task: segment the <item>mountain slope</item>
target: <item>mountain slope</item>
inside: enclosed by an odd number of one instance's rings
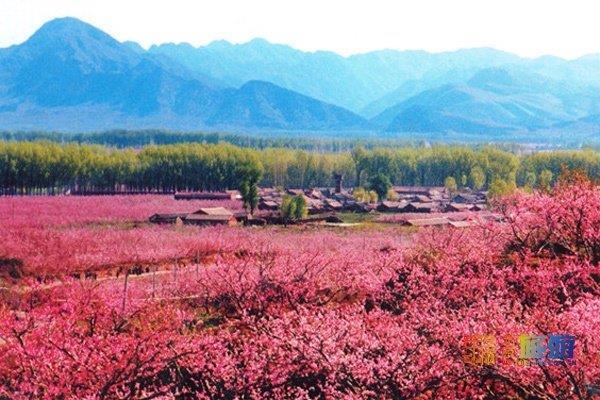
[[[120,43],[101,31],[76,19],[64,18],[47,23],[23,44],[12,48],[0,59],[0,64],[7,72],[2,76],[5,88],[3,103],[5,109],[12,107],[16,111],[28,108],[58,108],[84,105],[88,108],[98,107],[104,109],[97,117],[110,119],[125,116],[141,117],[169,113],[183,113],[197,117],[202,117],[209,113],[218,93],[215,88],[183,74],[173,73],[174,67],[166,68],[154,59],[139,54],[126,45]],[[111,110],[113,115],[107,115],[106,108]]]
[[[0,51],[0,128],[17,129],[97,130],[115,128],[137,128],[154,127],[180,129],[199,129],[208,127],[207,123],[238,128],[259,126],[276,128],[321,130],[334,127],[343,129],[366,125],[365,121],[347,111],[271,85],[263,85],[249,97],[248,87],[244,86],[239,91],[225,87],[216,80],[198,71],[192,71],[163,54],[148,54],[133,43],[120,43],[108,35],[88,24],[73,18],[64,18],[48,22],[23,44]],[[236,110],[249,110],[254,117],[245,120],[228,111],[224,104],[236,105]],[[261,100],[260,107],[243,101]]]
[[[387,131],[402,132],[412,131],[419,132],[442,132],[449,131],[469,133],[482,133],[540,129],[549,127],[562,121],[574,120],[598,112],[600,105],[600,93],[592,88],[568,85],[564,82],[557,82],[540,75],[512,69],[491,68],[481,70],[464,84],[446,85],[422,92],[387,109],[372,120],[374,124],[384,127]]]
[[[442,75],[450,71],[495,66],[517,61],[519,57],[499,51],[490,49],[474,49],[445,53],[433,54],[422,51],[401,51],[385,50],[344,57],[334,53],[322,51],[312,52],[303,52],[284,45],[272,44],[262,39],[256,39],[247,43],[234,44],[224,41],[214,42],[206,46],[196,48],[188,44],[166,44],[150,47],[149,53],[167,55],[190,69],[212,76],[232,86],[238,86],[250,80],[259,80],[268,81],[288,89],[300,92],[323,101],[339,105],[356,112],[410,80],[423,78],[427,75]]]
[[[226,127],[231,126],[241,126],[257,128],[284,129],[298,129],[316,130],[327,129],[331,130],[350,129],[363,129],[368,127],[368,123],[362,118],[351,112],[340,107],[325,103],[286,89],[281,88],[271,83],[259,81],[249,81],[238,90],[231,93],[223,103],[219,109],[208,121],[209,125]]]

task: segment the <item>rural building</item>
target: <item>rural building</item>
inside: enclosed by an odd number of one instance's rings
[[[224,192],[179,192],[174,195],[175,200],[234,200],[238,199],[239,192],[235,191],[228,191]]]
[[[405,202],[384,201],[378,205],[377,210],[381,212],[399,212],[408,204]]]
[[[410,219],[406,221],[406,224],[410,226],[420,227],[431,226],[442,226],[449,225],[450,221],[446,218],[427,218],[425,219]]]
[[[371,204],[368,204],[360,202],[352,201],[348,201],[344,206],[344,211],[363,213],[367,213],[375,209],[375,206]]]
[[[332,199],[326,199],[324,202],[326,207],[328,210],[339,211],[343,209],[343,205],[339,201]]]
[[[316,189],[306,190],[306,196],[313,199],[324,199],[325,197],[321,191]]]
[[[415,195],[413,199],[415,202],[424,203],[428,203],[432,201],[432,200],[429,196],[425,195]]]
[[[322,213],[325,209],[325,204],[321,200],[310,198],[306,198],[309,215],[310,214],[315,214]]]
[[[280,208],[280,204],[273,200],[266,200],[264,199],[260,201],[258,205],[258,209],[264,211],[276,211]]]
[[[237,226],[237,221],[236,217],[232,214],[228,215],[224,215],[196,214],[190,214],[182,221],[187,225],[199,225],[203,226],[207,225],[211,226],[218,225]]]
[[[151,223],[162,224],[172,224],[181,223],[188,215],[188,213],[172,213],[168,214],[155,214],[150,217],[149,220]]]
[[[292,196],[303,196],[304,194],[304,190],[300,189],[288,189],[286,190],[287,194],[288,194]]]
[[[479,202],[480,200],[477,195],[465,193],[461,193],[453,197],[452,201],[453,203],[472,204]]]
[[[243,221],[247,218],[246,213],[240,213],[236,215],[229,210],[222,207],[214,207],[210,208],[202,208],[192,213],[153,214],[149,219],[150,223],[165,224],[176,224],[180,223],[188,225],[224,225],[233,226],[237,225],[238,220]]]
[[[438,207],[438,203],[423,203],[411,202],[413,203],[409,203],[400,211],[404,212],[415,213],[429,213],[437,211]]]
[[[198,225],[224,225],[233,226],[237,225],[236,215],[229,210],[223,207],[204,207],[206,208],[201,208],[193,213],[188,215],[183,221],[185,224]]]
[[[472,210],[473,206],[472,204],[456,203],[451,203],[446,206],[445,211],[448,212],[455,212],[468,211]]]
[[[412,186],[395,186],[392,188],[397,194],[402,195],[412,196],[416,195],[435,196],[440,196],[445,193],[446,193],[446,189],[443,187],[434,187]]]
[[[450,220],[449,223],[452,227],[459,228],[466,228],[472,226],[472,223],[469,221],[464,220],[460,221],[454,221]]]
[[[192,215],[199,215],[220,216],[234,216],[234,214],[229,210],[223,207],[204,207],[192,213]]]

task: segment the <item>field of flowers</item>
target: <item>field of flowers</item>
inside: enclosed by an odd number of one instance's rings
[[[176,229],[147,224],[149,216],[156,213],[192,212],[201,207],[222,206],[234,211],[241,211],[241,202],[231,201],[176,201],[170,196],[150,196],[28,197],[0,197],[0,259],[12,259],[23,265],[19,272],[27,277],[53,277],[78,272],[101,271],[113,266],[126,266],[167,263],[196,256],[223,246],[219,239],[219,231],[212,232],[209,236],[199,233],[197,228]]]
[[[153,212],[186,211],[201,206],[197,203],[176,203],[161,197],[122,198],[0,199],[0,222],[3,227],[0,249],[0,278],[5,288],[0,291],[0,400],[9,399],[388,399],[592,399],[591,385],[600,385],[600,188],[585,181],[562,183],[550,194],[517,194],[496,205],[506,222],[483,224],[466,229],[422,229],[408,240],[401,229],[386,224],[386,229],[153,227],[142,222]],[[70,279],[70,273],[120,264],[131,265],[138,263],[172,263],[170,270],[151,270],[147,274],[97,279]],[[572,357],[557,357],[556,348],[547,344],[545,353],[524,350],[522,336],[565,334],[576,340]],[[23,276],[9,275],[17,260]],[[193,261],[185,264],[177,262],[182,253]]]

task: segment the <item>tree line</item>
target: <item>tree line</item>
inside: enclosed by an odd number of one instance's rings
[[[375,176],[384,175],[393,185],[422,186],[441,186],[451,180],[458,186],[485,189],[498,182],[506,184],[533,187],[552,183],[564,168],[581,170],[594,180],[600,179],[600,153],[592,150],[543,152],[522,156],[493,147],[476,148],[457,146],[436,146],[429,148],[380,148],[368,149],[359,146],[344,152],[315,152],[285,148],[251,149],[224,143],[210,144],[191,143],[147,146],[140,149],[119,149],[97,145],[35,141],[0,141],[0,190],[5,194],[48,194],[61,193],[67,190],[88,191],[160,191],[165,192],[187,190],[217,191],[227,189],[253,190],[253,185],[303,188],[331,186],[333,173],[342,173],[346,186],[368,186]]]
[[[273,148],[285,148],[321,152],[336,152],[349,151],[358,145],[370,149],[378,147],[423,147],[427,143],[422,140],[415,140],[375,138],[361,139],[353,137],[344,138],[328,137],[319,132],[319,136],[312,136],[308,134],[266,136],[215,132],[181,132],[156,129],[146,129],[144,130],[113,130],[102,132],[72,133],[37,131],[0,131],[0,140],[9,141],[47,141],[61,143],[96,144],[119,148],[139,148],[150,145],[162,145],[188,143],[215,144],[226,142],[237,146],[258,149]]]

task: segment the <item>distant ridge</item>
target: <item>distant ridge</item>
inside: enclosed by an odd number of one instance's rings
[[[551,56],[529,59],[489,48],[467,49],[442,53],[384,50],[344,57],[330,51],[304,52],[259,38],[240,45],[218,40],[200,48],[185,43],[155,45],[146,50],[134,42],[121,43],[95,27],[74,18],[61,18],[47,22],[24,43],[0,50],[0,129],[79,131],[118,129],[161,128],[186,131],[202,129],[209,130],[268,132],[321,132],[388,137],[411,137],[411,133],[443,139],[445,133],[455,140],[463,135],[535,137],[535,133],[560,138],[564,133],[571,140],[578,135],[588,138],[600,131],[600,54],[590,54],[571,61]]]
[[[346,110],[270,84],[263,84],[260,88],[260,107],[254,103],[259,98],[246,96],[247,86],[239,90],[224,87],[221,82],[198,71],[193,71],[164,55],[146,53],[140,46],[130,42],[122,44],[90,25],[73,18],[63,18],[48,22],[23,44],[9,48],[0,54],[0,64],[5,72],[0,77],[0,102],[1,128],[84,130],[151,127],[189,129],[205,128],[214,125],[238,128],[265,127],[274,129],[317,130],[336,128],[342,130],[369,126],[364,119]],[[241,118],[225,109],[225,104],[234,104],[240,115],[251,112],[252,118]]]

